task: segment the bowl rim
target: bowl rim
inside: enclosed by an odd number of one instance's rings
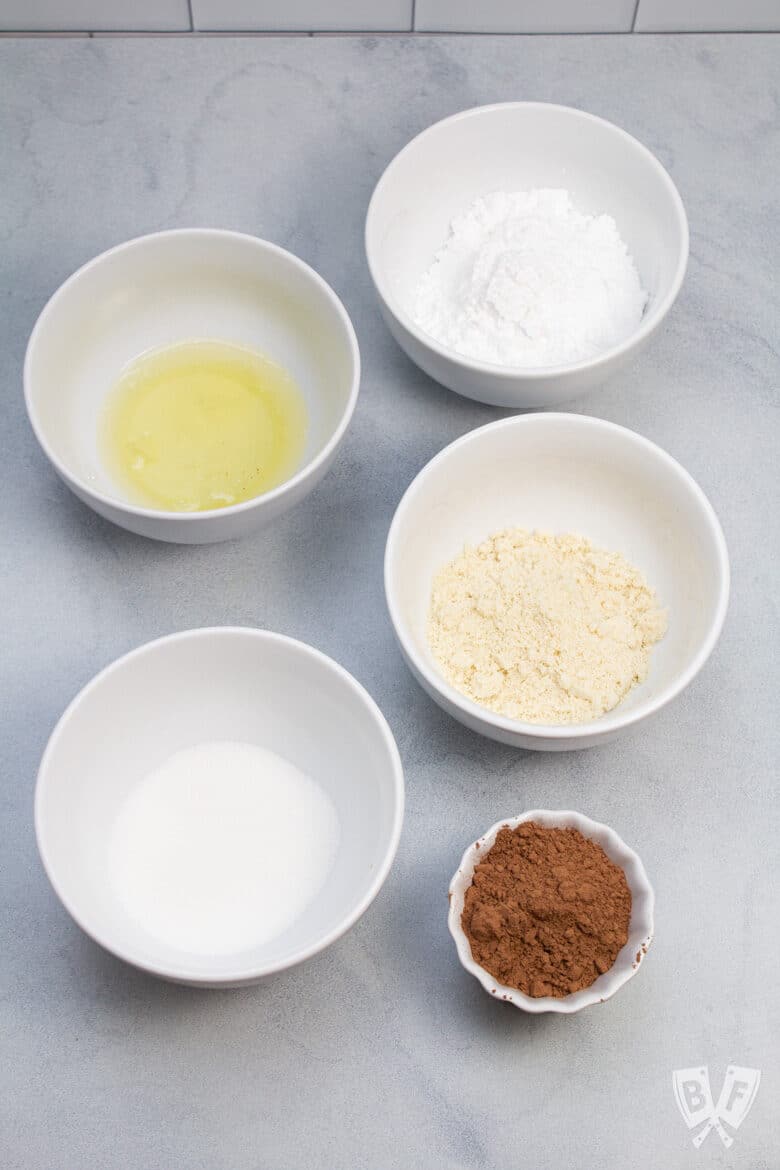
[[[297,965],[324,950],[348,931],[370,906],[386,880],[396,856],[402,829],[405,800],[403,767],[398,748],[388,722],[374,699],[349,671],[323,652],[303,641],[270,630],[238,626],[206,626],[176,632],[146,642],[115,659],[95,674],[77,693],[60,716],[46,744],[37,773],[34,798],[34,823],[37,846],[46,876],[64,908],[85,934],[107,951],[140,970],[167,979],[201,985],[214,986],[253,982]],[[316,942],[300,948],[283,959],[264,964],[236,968],[227,973],[216,974],[188,968],[185,964],[156,963],[150,960],[140,960],[125,947],[108,941],[91,925],[62,886],[47,843],[46,799],[51,773],[51,763],[65,728],[81,703],[109,677],[123,669],[128,663],[153,654],[163,646],[173,643],[214,637],[249,638],[261,644],[273,643],[315,660],[342,680],[371,717],[381,736],[391,767],[393,798],[391,825],[381,861],[375,866],[366,890],[342,921]]]
[[[726,617],[730,590],[730,566],[725,538],[715,510],[702,489],[685,468],[664,449],[633,430],[595,416],[551,411],[512,416],[491,422],[467,432],[443,448],[426,463],[412,480],[398,503],[387,536],[384,563],[384,582],[386,602],[395,634],[403,652],[432,693],[440,695],[449,706],[457,708],[467,718],[469,726],[482,723],[516,736],[573,741],[595,735],[601,736],[633,725],[662,709],[685,689],[705,664],[718,640]],[[555,724],[532,723],[508,718],[479,705],[460,693],[429,665],[408,634],[392,584],[392,573],[396,561],[400,527],[424,481],[434,468],[447,460],[454,451],[477,440],[484,434],[505,429],[529,428],[548,424],[551,420],[573,422],[575,426],[605,431],[644,449],[680,479],[699,504],[714,543],[718,565],[718,590],[713,617],[698,649],[683,671],[655,695],[626,710],[620,703],[609,712],[587,723]]]
[[[547,1013],[572,1014],[594,1004],[605,1002],[636,974],[651,945],[654,935],[655,894],[641,859],[610,826],[590,818],[574,810],[533,809],[522,814],[497,821],[479,838],[466,848],[449,887],[448,928],[455,942],[459,960],[465,969],[478,980],[491,997],[533,1014]],[[628,943],[623,946],[611,968],[587,987],[563,997],[531,997],[520,991],[502,984],[473,959],[469,942],[461,924],[462,896],[471,884],[475,866],[492,846],[499,830],[504,827],[512,829],[529,820],[537,820],[546,826],[575,828],[591,840],[600,836],[609,843],[610,853],[618,856],[632,895],[632,920],[635,907],[641,906],[643,937],[631,962],[619,961]],[[597,984],[602,984],[598,991],[593,990]]]
[[[684,279],[689,259],[690,237],[687,214],[677,187],[666,169],[648,147],[615,123],[576,107],[555,103],[532,101],[509,101],[476,106],[448,116],[428,126],[410,140],[390,161],[376,183],[368,205],[364,231],[364,243],[370,276],[380,300],[399,323],[419,344],[464,370],[479,375],[489,375],[500,381],[516,382],[526,379],[553,380],[564,375],[594,371],[628,353],[652,334],[671,308],[678,295]],[[542,366],[513,366],[467,357],[440,343],[419,326],[395,297],[383,277],[383,270],[378,258],[374,223],[378,201],[388,177],[406,154],[445,125],[513,108],[560,111],[583,121],[600,124],[641,154],[657,173],[670,196],[682,237],[682,244],[671,284],[665,295],[645,311],[637,328],[621,342],[588,358],[573,363]]]
[[[306,262],[282,246],[257,236],[228,229],[200,227],[180,227],[139,235],[106,249],[82,264],[55,289],[41,309],[28,339],[23,366],[23,381],[26,412],[37,441],[46,456],[64,481],[105,507],[118,509],[124,514],[146,519],[165,521],[175,520],[190,524],[209,519],[239,515],[281,497],[307,480],[325,465],[343,438],[354,412],[360,387],[361,365],[359,346],[354,326],[340,297],[322,276]],[[41,424],[33,396],[31,368],[35,350],[49,318],[59,303],[84,274],[114,256],[163,239],[183,236],[198,238],[229,238],[262,252],[275,254],[298,270],[323,292],[334,307],[344,330],[351,358],[351,381],[348,398],[337,424],[325,445],[290,477],[268,491],[236,504],[190,512],[148,507],[100,490],[72,470],[54,451]]]

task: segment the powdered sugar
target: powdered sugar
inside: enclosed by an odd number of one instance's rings
[[[497,192],[478,199],[452,222],[450,235],[419,283],[412,312],[418,325],[438,341],[462,355],[497,364],[525,367],[569,364],[588,359],[626,339],[638,326],[647,300],[634,263],[612,217],[587,215],[575,209],[566,190],[538,189],[525,192]]]

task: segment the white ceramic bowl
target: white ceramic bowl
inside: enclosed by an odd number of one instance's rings
[[[29,418],[41,446],[59,475],[78,497],[104,517],[133,532],[156,539],[186,543],[212,542],[240,536],[259,528],[299,501],[318,483],[332,461],[353,413],[359,388],[360,358],[354,330],[340,299],[314,270],[283,248],[251,236],[221,230],[183,229],[147,235],[112,248],[83,266],[57,290],[42,311],[30,337],[24,367],[24,389]],[[107,394],[125,365],[148,349],[199,339],[214,339],[252,348],[279,362],[293,375],[305,398],[309,415],[309,436],[301,467],[288,481],[258,497],[226,508],[193,513],[170,512],[141,506],[126,498],[106,467],[99,450],[99,417]]]
[[[704,494],[687,472],[662,449],[630,430],[596,418],[559,413],[509,417],[470,432],[441,451],[418,474],[398,505],[388,536],[385,560],[385,589],[391,619],[404,656],[415,677],[442,708],[470,728],[499,741],[528,749],[563,750],[598,744],[652,715],[679,694],[704,665],[720,634],[728,604],[729,574],[727,550],[718,519]],[[509,526],[581,534],[604,548],[619,552],[640,569],[669,613],[668,632],[653,649],[649,675],[612,712],[585,724],[547,725],[520,722],[495,714],[464,697],[443,679],[427,643],[426,628],[432,582],[436,572],[469,545]]]
[[[456,944],[459,959],[466,970],[476,977],[489,994],[531,1013],[554,1012],[569,1014],[608,999],[636,973],[650,946],[654,928],[654,893],[640,859],[611,828],[571,810],[534,810],[497,822],[475,843],[468,847],[450,884],[448,926]],[[475,867],[491,848],[500,829],[505,826],[511,829],[530,819],[547,827],[576,829],[601,846],[608,857],[624,870],[632,898],[632,907],[628,939],[611,968],[588,987],[563,998],[528,996],[518,990],[504,986],[473,960],[469,942],[461,926],[465,893],[471,884]]]
[[[43,864],[57,895],[77,923],[107,950],[142,969],[174,981],[206,986],[238,986],[293,966],[326,948],[358,920],[380,889],[392,864],[401,831],[404,797],[402,766],[394,739],[378,707],[356,680],[330,658],[302,643],[265,630],[216,628],[186,631],[144,645],[105,668],[73,700],[53,732],[40,765],[35,798],[36,835]],[[172,753],[204,741],[221,739],[254,743],[282,755],[321,784],[335,806],[340,824],[340,847],[325,886],[297,920],[280,937],[236,954],[192,955],[167,946],[148,934],[124,909],[109,880],[108,840],[117,813],[133,787]]]
[[[448,117],[420,133],[391,161],[375,188],[367,214],[365,240],[368,263],[383,315],[391,332],[412,361],[437,381],[468,398],[503,407],[551,406],[574,399],[615,373],[639,352],[667,314],[682,284],[688,259],[688,224],[683,204],[671,178],[651,152],[623,130],[605,120],[573,108],[542,103],[518,102],[479,107]],[[610,213],[628,247],[650,299],[639,328],[626,341],[594,358],[571,365],[518,369],[465,358],[441,345],[414,323],[411,313],[417,282],[447,238],[451,221],[477,197],[499,190],[526,190],[540,187],[567,188],[579,210],[593,214]]]

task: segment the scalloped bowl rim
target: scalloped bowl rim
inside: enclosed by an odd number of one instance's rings
[[[455,942],[459,959],[464,968],[475,977],[492,997],[534,1014],[547,1012],[570,1014],[611,998],[636,973],[649,949],[654,933],[654,892],[640,858],[614,830],[573,810],[535,809],[514,817],[500,819],[465,850],[449,887],[448,927]],[[574,828],[603,846],[607,855],[624,869],[632,897],[630,934],[639,926],[641,937],[638,943],[625,944],[611,968],[588,987],[562,998],[529,996],[516,989],[501,984],[473,959],[469,942],[460,923],[466,889],[471,885],[476,864],[492,846],[501,827],[513,828],[531,819],[551,827]]]

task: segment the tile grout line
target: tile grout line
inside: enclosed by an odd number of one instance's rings
[[[192,0],[187,0],[187,4],[189,17],[190,27],[189,31],[192,32],[194,31],[194,22]]]
[[[155,29],[138,30],[118,29],[79,30],[59,29],[36,30],[0,29],[0,39],[87,38],[93,37],[123,39],[138,38],[174,39],[259,38],[298,38],[302,37],[333,38],[358,38],[371,37],[388,39],[413,36],[414,39],[435,38],[491,37],[509,39],[527,38],[596,37],[641,37],[734,36],[779,35],[780,28],[738,29],[628,30],[588,32],[487,32],[480,30],[464,31],[403,30],[366,30],[354,29],[332,30],[249,30]]]
[[[630,32],[633,33],[636,27],[636,22],[639,10],[639,7],[641,0],[635,0],[635,3]]]

